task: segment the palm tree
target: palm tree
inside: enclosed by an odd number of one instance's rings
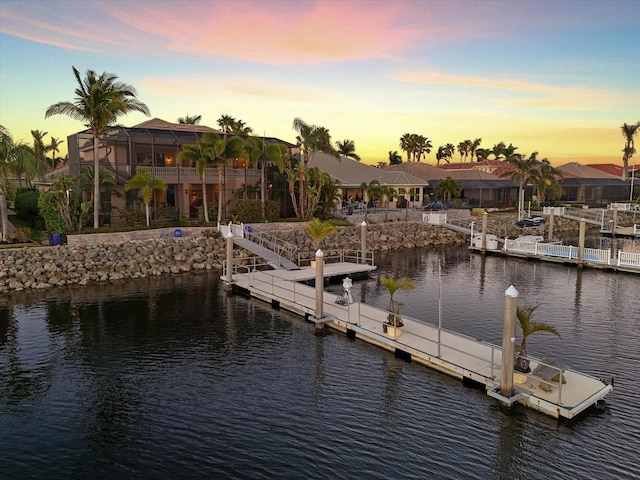
[[[625,123],[620,127],[625,141],[625,146],[623,150],[623,166],[622,179],[626,181],[628,178],[628,173],[629,161],[636,152],[634,144],[634,138],[640,128],[640,121],[634,124],[629,124]]]
[[[376,179],[369,182],[363,182],[359,185],[363,193],[363,201],[365,205],[365,222],[367,219],[369,202],[372,201],[374,196],[379,194],[381,186],[380,182]]]
[[[526,155],[520,154],[514,154],[504,160],[507,163],[511,165],[513,169],[500,175],[502,177],[508,177],[513,181],[518,183],[519,187],[518,206],[519,204],[519,220],[524,210],[524,189],[529,181],[535,177],[537,168],[539,164],[537,158],[538,152],[534,152],[527,159]]]
[[[522,331],[522,340],[520,345],[516,351],[517,356],[514,369],[521,372],[526,373],[529,371],[529,361],[527,358],[526,343],[529,336],[538,332],[548,332],[560,337],[560,335],[556,328],[549,324],[542,322],[534,322],[530,319],[537,308],[537,306],[523,306],[522,308],[518,307],[517,309],[516,316]]]
[[[6,197],[10,174],[14,171],[14,141],[8,130],[4,126],[0,125],[0,217],[1,235],[0,240],[5,241],[8,239],[9,231],[8,210]]]
[[[222,140],[214,133],[207,132],[202,135],[201,139],[194,144],[184,144],[177,157],[179,161],[188,160],[196,166],[196,171],[202,184],[204,214],[205,222],[209,223],[208,207],[206,193],[206,186],[205,177],[207,165],[213,162],[214,150],[214,144]]]
[[[463,160],[463,156],[466,160],[466,158],[469,153],[470,140],[467,140],[460,142],[457,147],[457,149],[460,155],[460,161],[462,164]]]
[[[361,161],[361,157],[355,152],[355,143],[353,140],[345,139],[346,140],[336,142],[338,153],[343,156],[354,159],[354,160]]]
[[[225,135],[225,136],[231,133],[236,121],[234,117],[224,114],[217,120],[217,123],[220,128]]]
[[[311,237],[314,244],[314,251],[317,251],[321,246],[323,240],[332,235],[338,232],[336,227],[330,223],[321,221],[317,218],[313,218],[304,229]]]
[[[561,171],[552,166],[548,159],[544,158],[540,162],[532,179],[538,199],[539,204],[541,205],[545,202],[547,191],[557,192],[561,191],[561,187],[557,179],[564,177]]]
[[[94,228],[99,228],[100,204],[99,179],[99,163],[98,142],[109,126],[114,124],[119,116],[135,111],[149,115],[148,106],[136,99],[137,91],[131,86],[117,81],[117,76],[105,72],[98,76],[93,70],[87,70],[85,79],[81,78],[80,72],[73,66],[73,72],[78,85],[75,91],[76,96],[74,102],[64,101],[50,106],[45,113],[45,118],[58,114],[62,114],[81,121],[88,126],[93,135],[94,172],[96,173],[94,180],[95,197],[94,202]]]
[[[16,177],[20,186],[22,183],[22,177],[25,176],[25,182],[28,187],[31,187],[31,181],[42,173],[42,163],[38,161],[35,151],[32,146],[22,142],[13,145],[12,152],[12,163],[13,171]]]
[[[422,157],[431,152],[432,146],[431,140],[427,137],[420,135],[413,135],[414,142],[415,148],[413,152],[414,157],[414,161],[420,162]]]
[[[231,129],[231,134],[239,136],[247,136],[253,134],[253,128],[246,126],[245,122],[241,120],[237,120],[232,123]]]
[[[475,155],[476,151],[479,147],[482,141],[482,138],[477,138],[472,141],[468,140],[469,143],[468,150],[471,157],[471,161],[473,161],[474,153]],[[478,161],[480,160],[478,157]]]
[[[402,158],[398,151],[389,151],[388,154],[389,165],[401,164],[402,162]],[[383,162],[378,162],[381,163]]]
[[[415,286],[411,280],[411,279],[404,277],[396,279],[386,275],[380,278],[380,283],[388,290],[390,297],[389,302],[387,322],[390,325],[394,327],[400,327],[404,325],[399,314],[400,306],[395,300],[394,295],[400,290],[411,290],[415,288]]]
[[[48,151],[52,152],[51,159],[49,166],[50,170],[55,170],[60,159],[56,157],[56,153],[59,153],[59,146],[64,142],[52,136],[50,143],[48,147]]]
[[[177,120],[178,123],[181,124],[198,125],[200,122],[202,117],[201,115],[197,115],[191,116],[188,114],[184,117],[179,117]]]
[[[397,198],[398,194],[396,190],[392,188],[385,185],[380,187],[378,191],[379,193],[384,199],[386,203],[385,221],[388,221],[388,217],[390,205],[390,202]]]
[[[453,154],[455,147],[451,144],[447,144],[439,147],[436,155],[437,165],[439,168],[440,161],[445,160],[449,164]]]
[[[435,193],[439,196],[443,197],[444,201],[444,205],[448,205],[451,199],[452,198],[456,198],[462,191],[463,187],[461,183],[455,180],[449,176],[444,179],[439,181],[435,188]]]
[[[300,118],[296,117],[293,122],[293,127],[298,133],[297,144],[300,149],[302,161],[301,168],[291,172],[288,176],[290,193],[296,215],[302,219],[309,219],[315,211],[313,204],[317,204],[317,198],[312,196],[320,193],[322,178],[308,171],[308,163],[317,151],[332,155],[340,159],[339,153],[332,145],[330,133],[325,127],[308,124]],[[293,189],[297,183],[297,198]],[[321,183],[313,183],[317,181]]]
[[[410,162],[415,148],[415,142],[412,134],[406,132],[400,139],[399,147],[402,151],[406,152],[407,158],[407,162]]]
[[[159,178],[153,178],[151,174],[145,168],[141,167],[137,169],[137,174],[125,183],[125,191],[136,190],[141,190],[143,201],[145,205],[146,221],[147,228],[150,223],[150,218],[149,205],[153,197],[153,190],[167,190],[167,184]]]

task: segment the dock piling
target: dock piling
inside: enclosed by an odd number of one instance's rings
[[[366,230],[367,224],[365,221],[362,221],[361,226],[361,260],[364,265],[366,262],[366,256],[367,238],[367,234]]]
[[[315,254],[316,275],[315,278],[315,301],[315,318],[319,320],[323,318],[323,307],[324,299],[323,301],[324,285],[324,254],[322,250],[318,249]]]
[[[512,284],[505,292],[505,304],[503,329],[502,352],[501,382],[500,391],[501,395],[505,397],[511,397],[513,393],[513,379],[515,352],[515,335],[518,292]]]
[[[226,262],[227,266],[226,275],[226,282],[228,286],[232,283],[233,267],[233,249],[234,241],[233,243],[234,236],[231,230],[227,234],[227,241],[226,248],[227,246],[226,257]]]

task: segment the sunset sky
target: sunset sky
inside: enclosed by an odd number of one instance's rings
[[[30,129],[44,130],[61,139],[84,128],[80,122],[61,116],[44,119],[46,107],[61,101],[73,101],[76,84],[71,68],[116,74],[120,81],[133,85],[154,116],[171,122],[184,115],[202,115],[202,124],[214,127],[223,113],[242,120],[256,132],[295,143],[294,117],[328,128],[334,141],[352,138],[363,161],[373,164],[388,159],[388,151],[399,149],[399,139],[405,132],[429,136],[435,149],[426,158],[432,164],[439,145],[482,137],[481,147],[488,148],[501,141],[519,146],[519,153],[537,152],[557,166],[570,161],[620,164],[624,142],[619,126],[640,121],[640,0],[411,1],[201,0],[106,1],[76,0],[0,0],[0,122],[18,140],[31,141]],[[134,112],[118,120],[128,127],[146,120],[145,116]]]

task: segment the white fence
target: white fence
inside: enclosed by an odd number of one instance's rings
[[[608,205],[608,210],[614,210],[632,212],[636,212],[640,213],[640,204],[632,203],[614,202]]]
[[[230,222],[226,225],[218,224],[218,230],[223,238],[226,238],[230,231],[235,238],[244,238],[245,234],[245,229],[244,224],[234,224]]]
[[[442,225],[447,223],[447,213],[433,212],[429,212],[427,213],[423,213],[422,218],[422,222],[434,225]]]
[[[550,257],[563,258],[577,260],[579,257],[579,247],[568,245],[528,242],[506,239],[503,248],[506,251],[525,253],[542,257]],[[640,267],[640,253],[618,251],[617,259],[611,257],[611,249],[606,249],[584,248],[583,260],[591,263],[598,264],[623,266]]]
[[[552,207],[547,206],[543,207],[543,214],[548,215],[550,215],[553,210],[554,217],[555,216],[563,216],[565,213],[565,207]]]

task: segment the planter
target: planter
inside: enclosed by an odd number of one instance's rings
[[[56,246],[61,245],[62,243],[62,234],[60,233],[53,233],[52,236],[51,241],[51,245]]]
[[[389,337],[393,338],[397,338],[401,335],[401,331],[400,327],[395,327],[391,325],[385,323],[384,325],[383,323],[383,330]]]

